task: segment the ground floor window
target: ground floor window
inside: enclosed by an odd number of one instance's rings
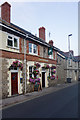
[[[29,66],[29,78],[34,77],[32,76],[33,72],[33,66]]]

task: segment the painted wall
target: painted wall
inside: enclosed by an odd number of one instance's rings
[[[8,33],[0,30],[0,49],[1,49],[14,52],[19,52],[19,50],[12,48],[8,47],[7,44],[7,39]]]

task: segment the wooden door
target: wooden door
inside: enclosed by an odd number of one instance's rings
[[[11,91],[12,95],[17,94],[18,94],[18,73],[11,73]]]
[[[42,87],[45,87],[45,72],[42,72]]]

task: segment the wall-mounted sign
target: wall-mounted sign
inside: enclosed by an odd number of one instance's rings
[[[40,59],[38,60],[47,62],[49,61],[44,59]]]

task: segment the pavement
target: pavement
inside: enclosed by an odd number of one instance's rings
[[[16,96],[7,98],[5,99],[0,100],[0,110],[3,109],[10,107],[14,105],[19,104],[23,102],[31,100],[38,97],[43,96],[50,93],[55,92],[61,89],[63,89],[67,87],[71,86],[78,83],[79,82],[72,82],[72,83],[58,84],[56,86],[52,87],[44,88],[38,92],[39,91],[33,91],[35,92],[28,93],[21,95]]]

